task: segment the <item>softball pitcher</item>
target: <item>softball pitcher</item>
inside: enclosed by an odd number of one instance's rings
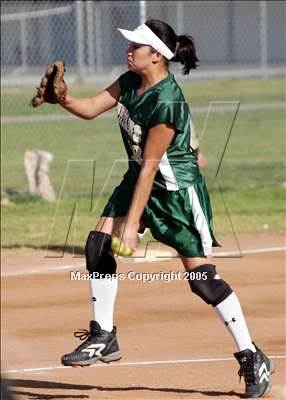
[[[132,30],[117,29],[129,42],[127,53],[128,71],[123,74],[112,84],[94,97],[78,99],[65,94],[59,102],[66,110],[84,119],[91,119],[116,106],[120,130],[129,161],[128,170],[108,201],[94,231],[89,232],[85,248],[87,270],[99,277],[90,281],[93,316],[88,330],[77,331],[74,335],[84,341],[78,348],[62,357],[62,364],[68,366],[87,366],[99,360],[106,362],[118,360],[121,356],[113,322],[113,311],[118,281],[114,276],[111,280],[107,275],[116,275],[117,262],[111,249],[112,235],[120,237],[125,245],[133,249],[137,247],[138,233],[149,227],[154,238],[176,250],[186,270],[200,273],[190,274],[189,284],[192,291],[215,310],[234,339],[237,349],[234,355],[240,364],[239,375],[244,377],[246,387],[244,397],[251,398],[262,397],[269,391],[271,384],[272,361],[252,342],[238,298],[231,287],[218,274],[212,258],[212,246],[219,246],[213,233],[211,204],[205,181],[199,170],[197,152],[191,145],[192,133],[191,115],[181,89],[169,69],[169,62],[181,62],[184,74],[197,67],[198,60],[193,39],[186,35],[177,35],[169,25],[159,20],[152,19]]]

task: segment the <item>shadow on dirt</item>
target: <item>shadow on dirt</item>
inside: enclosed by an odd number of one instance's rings
[[[18,395],[27,396],[28,399],[35,400],[53,400],[69,398],[81,399],[82,398],[94,398],[95,393],[90,396],[86,394],[54,394],[36,393],[14,390],[14,387],[36,389],[53,389],[87,391],[91,390],[101,392],[117,392],[121,393],[128,392],[144,391],[168,393],[187,394],[201,394],[205,396],[215,397],[226,396],[232,396],[241,397],[241,394],[233,391],[219,391],[211,390],[207,391],[191,389],[160,387],[134,386],[126,387],[115,387],[84,385],[46,381],[30,380],[20,379],[8,379],[7,382],[11,389],[14,395]]]

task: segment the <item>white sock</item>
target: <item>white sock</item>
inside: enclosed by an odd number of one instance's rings
[[[115,300],[117,292],[118,282],[118,278],[103,278],[101,279],[90,279],[90,285],[91,299],[93,307],[93,319],[99,323],[102,329],[111,332],[113,328],[113,312]]]
[[[242,351],[248,349],[252,350],[253,352],[257,352],[253,344],[246,324],[239,300],[235,293],[231,293],[226,299],[214,307],[217,313],[221,318],[229,331],[233,337],[237,345],[238,351]]]

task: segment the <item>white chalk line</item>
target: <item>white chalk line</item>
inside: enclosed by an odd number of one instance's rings
[[[286,246],[280,246],[282,247],[277,247],[261,248],[251,249],[241,250],[241,252],[239,252],[239,250],[234,251],[222,252],[213,252],[213,256],[215,257],[228,256],[233,256],[233,255],[237,256],[245,254],[253,254],[260,253],[275,252],[286,251]],[[148,254],[145,258],[142,257],[134,258],[134,262],[155,261],[162,261],[162,259],[171,259],[175,256],[171,253],[170,253],[165,256],[164,254],[160,255],[158,255],[158,251],[156,256],[152,256],[148,258]],[[132,261],[132,258],[129,258],[125,257],[124,260],[128,261]]]
[[[81,268],[86,266],[85,262],[80,263],[70,264],[54,266],[50,266],[32,269],[28,271],[20,271],[6,272],[2,274],[2,277],[8,277],[29,275],[36,274],[45,274],[51,272],[61,272],[67,270],[74,270],[77,268]],[[279,247],[259,248],[253,249],[241,250],[241,254],[239,251],[217,252],[212,255],[215,257],[220,257],[235,256],[239,257],[240,255],[253,254],[265,253],[272,252],[280,252],[286,250],[286,246]],[[158,255],[160,251],[156,251],[157,256],[148,256],[148,251],[146,257],[130,258],[131,259],[118,257],[120,259],[129,262],[141,263],[142,262],[152,262],[167,261],[177,257],[172,257],[172,253],[164,251],[161,251],[162,256]]]
[[[279,247],[261,248],[254,249],[242,250],[240,254],[239,251],[221,252],[214,253],[214,256],[227,256],[243,254],[253,254],[262,253],[282,251],[286,250],[286,246],[283,246]]]
[[[108,364],[103,363],[101,364],[94,364],[89,367],[105,368],[114,367],[139,366],[162,365],[174,364],[193,363],[199,363],[220,362],[235,361],[235,358],[226,357],[228,358],[213,358],[191,359],[165,360],[144,361],[122,362],[116,362]],[[60,365],[56,366],[32,368],[13,369],[4,371],[4,374],[12,373],[29,372],[49,371],[52,370],[72,368]],[[275,359],[286,359],[286,355],[272,355],[268,358]]]

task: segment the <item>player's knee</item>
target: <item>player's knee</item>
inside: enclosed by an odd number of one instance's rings
[[[192,292],[196,294],[202,298],[206,303],[215,306],[227,298],[232,292],[232,290],[228,284],[222,279],[219,276],[216,272],[216,267],[211,264],[203,264],[193,269],[189,274],[189,282]]]
[[[85,247],[86,265],[87,270],[91,273],[97,273],[99,274],[94,274],[96,279],[96,275],[100,275],[97,277],[102,277],[102,275],[111,275],[116,273],[116,269],[117,265],[116,261],[111,250],[111,235],[102,232],[96,231],[90,231],[89,235],[87,239]]]

